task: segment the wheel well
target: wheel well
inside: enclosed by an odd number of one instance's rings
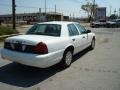
[[[74,47],[72,46],[70,46],[66,48],[64,52],[64,53],[69,50],[73,52],[72,53],[74,52]]]
[[[92,40],[96,40],[95,37],[95,35]]]

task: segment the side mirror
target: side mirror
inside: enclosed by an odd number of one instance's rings
[[[91,30],[87,30],[86,34],[87,33],[91,33]]]

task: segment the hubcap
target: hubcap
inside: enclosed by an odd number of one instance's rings
[[[71,64],[72,58],[72,53],[69,51],[66,55],[66,60],[65,61],[68,66]]]

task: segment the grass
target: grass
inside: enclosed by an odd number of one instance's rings
[[[18,31],[16,30],[14,30],[10,27],[0,26],[0,36],[4,35],[17,34],[18,34]]]
[[[9,27],[5,26],[0,26],[0,36],[4,35],[17,34],[18,34],[18,31],[17,30],[13,30],[12,28],[8,26]],[[4,40],[4,39],[8,37],[0,37],[0,42]]]
[[[0,42],[4,41],[4,38],[0,38]]]

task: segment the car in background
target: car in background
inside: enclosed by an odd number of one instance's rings
[[[93,28],[106,27],[106,20],[105,19],[101,19],[90,23],[90,26]]]
[[[83,50],[89,47],[90,50],[94,49],[95,45],[95,34],[93,33],[89,30],[87,30],[78,23],[74,22],[52,21],[53,22],[49,22],[39,23],[35,25],[30,29],[29,29],[25,35],[22,35],[10,37],[4,40],[4,47],[1,51],[1,55],[3,59],[7,59],[16,62],[26,65],[31,66],[43,68],[46,68],[59,63],[62,67],[66,67],[65,68],[70,66],[72,62],[73,56],[74,55]]]
[[[120,19],[116,19],[116,23],[117,27],[120,27]]]
[[[17,23],[15,24],[26,25],[27,23],[27,21],[24,21],[20,20],[15,22]]]
[[[106,27],[111,28],[109,27],[113,28],[117,28],[120,27],[120,19],[112,19],[114,20],[107,21],[106,26]]]

